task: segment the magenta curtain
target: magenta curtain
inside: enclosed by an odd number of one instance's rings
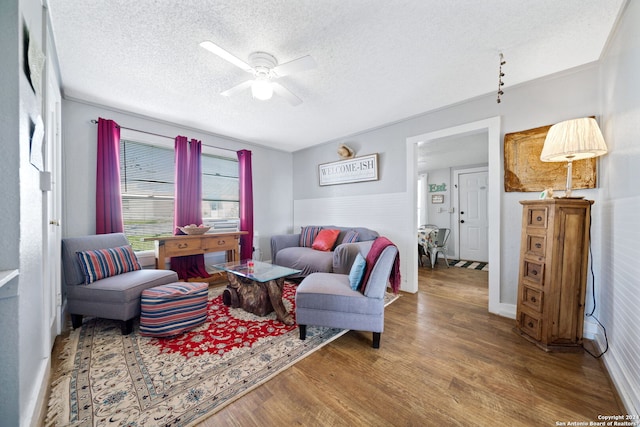
[[[201,148],[201,141],[193,139],[189,143],[184,135],[175,138],[175,167],[174,230],[174,235],[183,234],[178,228],[192,224],[200,225],[202,221],[202,211]],[[186,279],[194,277],[200,277],[205,278],[210,277],[205,268],[204,255],[191,255],[193,256],[175,257],[171,258],[171,269],[177,272],[180,279]]]
[[[120,185],[120,162],[119,157],[120,129],[115,121],[98,118],[97,148],[97,169],[96,192],[96,234],[104,234],[120,232],[124,232],[122,209],[122,205]]]
[[[241,260],[251,259],[253,255],[253,201],[252,178],[251,151],[247,150],[241,150],[237,152],[239,164],[239,194],[240,216],[240,229],[249,233],[241,236],[240,241],[241,245],[240,256]]]

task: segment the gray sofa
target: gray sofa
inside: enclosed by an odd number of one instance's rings
[[[352,264],[362,244],[375,240],[379,235],[376,231],[362,227],[346,227],[327,225],[322,225],[322,229],[338,229],[340,232],[332,251],[326,252],[300,246],[300,233],[295,234],[275,235],[271,237],[271,252],[273,264],[287,267],[302,270],[297,277],[302,278],[316,272],[348,274]],[[358,243],[343,243],[344,236],[351,230],[356,231],[358,235]]]
[[[68,238],[62,239],[62,252],[63,282],[66,292],[67,310],[70,315],[74,329],[81,326],[83,316],[91,316],[122,321],[121,331],[124,336],[131,332],[134,318],[140,315],[140,297],[143,290],[149,288],[179,281],[177,274],[171,270],[143,269],[132,271],[101,279],[88,285],[84,284],[85,278],[77,252],[82,251],[121,247],[129,244],[124,234],[120,233],[107,234]]]

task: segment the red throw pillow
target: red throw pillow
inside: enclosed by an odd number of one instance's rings
[[[323,251],[330,251],[333,247],[335,243],[340,232],[340,230],[334,229],[322,229],[318,234],[314,240],[312,246],[313,249]]]

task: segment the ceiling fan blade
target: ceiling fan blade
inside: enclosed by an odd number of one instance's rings
[[[200,43],[200,46],[209,51],[215,54],[229,62],[248,72],[253,72],[253,68],[246,63],[215,44],[210,41],[204,41]]]
[[[248,80],[230,88],[225,91],[221,92],[221,95],[226,96],[228,97],[240,92],[252,86],[253,80]]]
[[[272,82],[272,86],[275,93],[280,96],[284,98],[288,101],[294,106],[296,106],[302,103],[302,100],[286,88],[280,84],[276,82]]]
[[[280,65],[276,66],[273,70],[279,78],[280,77],[317,67],[317,62],[309,55],[307,55],[302,57]]]

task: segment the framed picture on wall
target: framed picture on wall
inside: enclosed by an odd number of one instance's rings
[[[505,134],[504,141],[504,188],[506,192],[538,192],[550,188],[557,190],[565,189],[566,179],[566,162],[541,162],[540,156],[550,125],[532,129]],[[573,161],[573,189],[587,189],[596,187],[596,157]]]
[[[366,156],[356,157],[350,159],[322,164],[318,166],[319,186],[378,180],[378,154],[374,153]]]
[[[434,204],[443,204],[444,202],[444,195],[432,195],[431,198],[431,203]]]

